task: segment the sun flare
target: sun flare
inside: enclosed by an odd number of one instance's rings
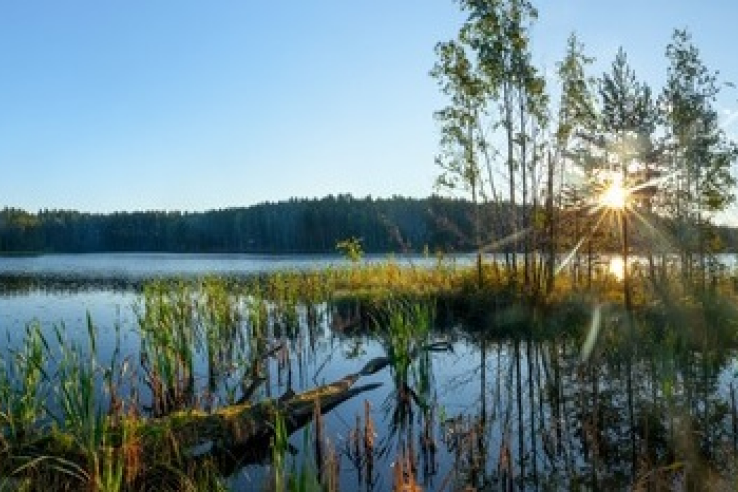
[[[600,197],[599,200],[601,206],[616,210],[623,210],[626,206],[629,193],[622,185],[622,178],[616,175],[613,179],[612,183],[608,186]]]
[[[616,280],[621,281],[625,278],[625,264],[621,256],[615,256],[610,259],[608,270],[610,274],[614,276]]]

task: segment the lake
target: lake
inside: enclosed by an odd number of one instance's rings
[[[478,330],[445,317],[434,322],[431,330],[413,343],[420,347],[404,367],[393,364],[373,374],[360,375],[360,385],[382,384],[338,405],[324,416],[323,434],[337,460],[340,490],[391,490],[400,469],[424,490],[458,490],[466,486],[495,491],[509,483],[526,490],[559,490],[582,484],[587,488],[622,489],[635,482],[668,489],[706,475],[717,482],[732,473],[738,433],[734,388],[736,384],[735,339],[696,339],[667,315],[642,325],[629,337],[622,336],[623,312],[593,302],[582,324],[583,334],[597,337],[596,348],[584,354],[584,337],[540,335],[517,338],[482,337]],[[5,341],[0,351],[9,360],[18,352],[29,324],[35,324],[46,339],[52,342],[60,330],[65,343],[87,346],[88,314],[98,332],[97,360],[102,368],[114,360],[141,361],[145,349],[140,329],[146,309],[139,282],[152,278],[215,275],[242,277],[280,271],[348,267],[349,263],[334,256],[175,255],[167,254],[98,254],[0,258],[2,278],[36,278],[31,288],[4,288],[0,297],[0,333]],[[293,322],[285,322],[278,305],[268,303],[267,341],[270,347],[280,347],[262,366],[264,382],[254,392],[255,400],[304,391],[360,371],[368,361],[387,356],[394,347],[383,329],[346,329],[359,306],[347,301],[294,305]],[[236,290],[229,295],[238,316],[225,369],[213,380],[211,355],[204,346],[196,350],[194,385],[202,407],[213,408],[234,402],[243,392],[254,321],[249,316],[252,296]],[[237,463],[222,470],[233,490],[263,490],[271,467],[243,456]],[[304,468],[315,469],[312,425],[291,434],[287,470],[298,475]],[[124,391],[137,391],[142,413],[151,412],[156,398],[138,374],[121,386]],[[394,260],[409,268],[431,268],[438,262],[435,258],[403,257]],[[356,440],[370,428],[373,444],[368,451]],[[474,258],[466,256],[452,260],[452,265],[469,265]],[[51,380],[60,361],[49,361]],[[385,257],[369,257],[367,262],[384,263]],[[52,408],[53,383],[46,392]],[[434,344],[437,350],[421,350]]]
[[[265,255],[243,254],[183,254],[161,253],[94,253],[92,254],[64,254],[29,256],[0,256],[0,273],[11,275],[30,275],[48,277],[70,277],[100,279],[110,278],[121,279],[146,279],[167,276],[200,276],[208,274],[238,276],[260,274],[283,270],[312,270],[330,267],[344,267],[350,265],[349,261],[337,255]],[[388,257],[403,264],[423,266],[431,266],[436,262],[436,258],[419,255],[401,255]],[[388,255],[368,255],[364,258],[363,263],[375,264],[387,261]],[[461,263],[468,263],[474,260],[472,255],[455,255],[452,260]]]
[[[45,278],[110,279],[137,280],[168,276],[185,276],[220,275],[241,276],[268,273],[283,270],[312,270],[330,267],[345,267],[351,265],[348,260],[336,255],[264,255],[242,254],[182,254],[160,253],[102,253],[98,254],[64,254],[29,256],[0,256],[0,276],[32,276]],[[439,261],[438,257],[418,255],[367,255],[362,261],[369,264],[380,264],[390,259],[404,265],[423,267],[432,267]],[[456,254],[452,256],[441,257],[441,261],[464,265],[474,264],[474,254]],[[731,270],[736,268],[738,255],[717,255],[720,262]],[[503,255],[484,255],[487,260],[502,259]],[[607,256],[598,255],[606,264],[610,261]]]

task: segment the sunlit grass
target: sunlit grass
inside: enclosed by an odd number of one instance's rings
[[[208,487],[222,487],[216,467],[189,468],[185,450],[177,448],[177,433],[169,429],[154,437],[140,435],[147,418],[181,412],[202,415],[242,398],[258,400],[263,394],[244,389],[249,381],[259,386],[262,360],[278,340],[299,336],[307,323],[306,306],[355,297],[375,307],[372,314],[377,323],[369,333],[385,347],[395,388],[393,408],[398,425],[411,409],[432,410],[432,376],[438,369],[421,353],[436,325],[436,306],[454,310],[459,319],[467,320],[480,313],[478,331],[493,332],[495,322],[511,319],[511,313],[536,311],[526,296],[508,286],[512,274],[500,264],[484,263],[481,287],[475,267],[441,261],[433,268],[404,267],[390,260],[382,264],[309,272],[290,272],[244,281],[211,278],[187,282],[155,282],[147,286],[140,299],[136,329],[141,337],[142,366],[136,377],[151,390],[150,409],[135,395],[121,394],[131,361],[115,355],[109,366],[101,366],[97,359],[99,327],[87,318],[87,339],[69,341],[63,325],[51,332],[56,342],[50,344],[39,324],[29,324],[23,343],[9,351],[0,367],[0,460],[23,480],[59,480],[60,473],[69,484],[84,484],[95,490],[134,490],[140,484],[173,483],[190,488],[207,482]],[[677,353],[736,342],[738,293],[728,272],[716,277],[713,293],[706,297],[679,289],[680,278],[668,279],[661,290],[655,291],[646,275],[635,270],[633,289],[638,318],[634,333],[650,351],[661,344]],[[531,314],[520,323],[512,323],[505,334],[516,335],[574,336],[579,343],[581,364],[591,363],[602,356],[602,343],[621,354],[632,348],[617,325],[623,296],[617,275],[603,262],[586,288],[562,274],[552,294],[541,300],[542,318]],[[286,488],[318,483],[307,468],[303,479],[293,481],[283,472],[272,479]],[[23,461],[13,462],[29,442],[53,444]],[[206,380],[197,380],[199,362]],[[163,445],[143,447],[156,438]]]

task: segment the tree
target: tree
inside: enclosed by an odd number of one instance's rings
[[[539,168],[542,152],[539,136],[547,118],[547,98],[543,79],[531,63],[530,46],[530,29],[538,14],[530,2],[523,0],[460,0],[460,7],[468,16],[456,39],[436,46],[439,59],[431,74],[438,80],[442,90],[450,99],[450,105],[435,114],[442,126],[441,153],[437,162],[443,170],[439,181],[443,188],[462,189],[472,194],[472,200],[493,200],[500,204],[502,197],[497,181],[500,175],[507,179],[507,221],[512,232],[506,248],[506,257],[511,280],[515,282],[517,275],[518,232],[522,225],[531,226],[538,197]],[[527,237],[523,244],[525,282],[529,285],[531,241]],[[501,136],[507,151],[502,155],[493,144]],[[516,213],[521,204],[522,220]]]
[[[546,124],[548,99],[543,78],[531,62],[530,33],[538,14],[532,3],[526,0],[488,0],[461,2],[470,12],[469,22],[462,31],[478,58],[481,71],[489,82],[489,96],[497,106],[498,119],[494,129],[502,129],[505,149],[504,163],[506,173],[512,237],[511,245],[513,253],[519,252],[518,233],[520,229],[532,231],[532,210],[536,208],[539,181],[538,168],[541,158],[541,147],[538,141],[541,128]],[[537,291],[538,286],[531,283],[531,247],[530,236],[526,234],[523,243],[524,262],[523,269],[524,283]],[[516,254],[508,254],[508,264],[513,282],[517,279],[517,261]],[[522,219],[517,215],[519,201],[523,215]]]
[[[584,212],[583,198],[587,195],[580,182],[574,185],[564,177],[573,173],[571,168],[586,160],[588,144],[581,136],[590,134],[596,129],[597,117],[595,106],[595,79],[586,75],[586,67],[595,60],[585,55],[583,45],[573,32],[568,38],[564,59],[557,65],[557,74],[561,83],[561,91],[553,147],[553,156],[549,159],[548,174],[547,202],[549,237],[549,249],[547,261],[548,276],[547,287],[548,292],[553,291],[555,270],[555,260],[559,247],[573,249],[574,264],[579,265],[578,243],[582,235],[582,222],[588,217]],[[554,185],[558,163],[558,192],[554,194]],[[566,214],[560,213],[566,209],[570,210]],[[558,197],[554,204],[554,196]]]
[[[336,249],[340,251],[345,257],[355,264],[361,260],[363,256],[362,240],[359,238],[352,237],[339,241],[336,245]]]
[[[650,88],[637,80],[634,72],[628,63],[626,53],[620,48],[609,71],[603,74],[597,87],[596,98],[592,98],[582,67],[587,60],[573,37],[570,42],[566,64],[562,64],[565,78],[561,121],[557,138],[559,146],[567,144],[569,139],[576,136],[576,147],[565,152],[580,168],[583,178],[581,186],[571,189],[571,197],[579,199],[575,210],[576,238],[580,235],[588,241],[589,277],[591,277],[593,254],[593,241],[606,239],[607,233],[601,226],[608,217],[612,229],[619,231],[624,267],[623,289],[626,307],[631,305],[627,260],[631,247],[629,221],[631,215],[641,216],[637,211],[643,200],[631,191],[641,188],[645,172],[656,154],[653,143],[657,119]],[[608,190],[629,193],[627,204],[604,201],[604,193]],[[581,217],[576,211],[585,206],[600,213],[596,216]],[[586,235],[579,229],[585,227]]]
[[[627,62],[627,56],[621,47],[613,63],[611,72],[603,75],[600,90],[601,104],[601,129],[605,144],[605,178],[615,182],[619,179],[626,190],[634,190],[641,186],[654,155],[653,139],[656,127],[657,117],[650,87],[637,80],[634,72]],[[626,308],[630,310],[631,304],[629,284],[629,269],[628,258],[630,245],[629,212],[642,205],[633,194],[628,205],[620,215],[623,264],[623,279]]]
[[[461,190],[470,193],[474,208],[474,245],[477,251],[477,261],[478,283],[482,283],[480,196],[483,192],[483,183],[480,166],[476,154],[478,149],[484,151],[484,144],[482,140],[476,146],[475,132],[479,132],[482,125],[480,120],[482,107],[484,107],[485,81],[478,76],[477,71],[467,57],[465,47],[459,42],[454,40],[436,45],[438,60],[430,74],[437,79],[443,93],[450,97],[450,105],[434,114],[441,125],[441,151],[436,158],[436,164],[443,170],[437,180],[437,187],[449,190]]]
[[[714,106],[720,90],[716,72],[710,71],[702,62],[698,50],[692,43],[690,34],[685,30],[674,30],[672,41],[665,50],[669,63],[666,86],[661,96],[661,112],[666,132],[666,140],[669,150],[668,163],[672,179],[667,183],[669,191],[664,207],[674,220],[674,234],[681,251],[683,279],[688,280],[693,279],[694,259],[696,253],[700,282],[703,287],[706,281],[710,222],[715,213],[724,210],[734,199],[732,192],[735,182],[729,170],[738,155],[738,149],[719,126],[718,114]]]

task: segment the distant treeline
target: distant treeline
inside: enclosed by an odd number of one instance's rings
[[[337,242],[350,237],[361,238],[364,251],[377,253],[434,251],[457,252],[474,250],[474,205],[468,201],[434,196],[422,199],[395,197],[387,199],[357,198],[343,194],[319,199],[292,199],[288,201],[260,204],[248,207],[188,213],[154,211],[95,214],[58,210],[43,210],[36,213],[10,208],[0,210],[0,253],[64,252],[74,253],[93,252],[235,252],[258,253],[334,253]],[[506,237],[512,232],[511,212],[506,205],[484,205],[480,215],[484,224],[486,242]],[[717,232],[726,251],[738,251],[738,229],[718,228]]]
[[[471,232],[472,205],[466,201],[435,197],[420,199],[396,197],[388,199],[358,198],[343,194],[319,199],[292,199],[288,201],[260,204],[244,208],[233,208],[194,213],[153,211],[94,214],[62,210],[44,210],[34,213],[5,207],[0,213],[0,252],[105,252],[110,251],[199,252],[299,253],[319,253],[334,252],[337,242],[350,237],[360,238],[365,252],[394,252],[431,250],[460,251],[472,249]]]

